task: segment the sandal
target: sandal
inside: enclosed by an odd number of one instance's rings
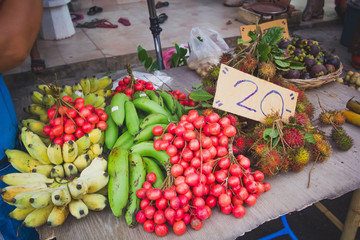
[[[91,7],[88,11],[87,14],[91,16],[91,15],[95,15],[96,14],[102,12],[103,9],[100,7],[95,6]]]
[[[130,21],[126,18],[120,18],[119,17],[118,22],[124,25],[125,26],[130,26],[131,25]]]
[[[97,22],[96,23],[96,27],[99,28],[118,28],[118,25],[115,25],[110,22],[111,21],[105,20],[101,20]]]
[[[158,22],[161,24],[165,22],[168,18],[168,17],[165,13],[161,13],[158,17]]]
[[[96,22],[92,22],[94,21],[91,22],[79,23],[75,26],[78,28],[96,28]]]
[[[46,68],[45,63],[46,62],[42,59],[31,59],[31,70],[34,74],[35,73],[42,71]],[[35,70],[35,68],[43,68],[39,70]]]
[[[74,22],[82,20],[84,17],[82,14],[71,13],[70,15],[71,15],[72,22]]]
[[[155,7],[156,9],[169,6],[169,2],[164,2],[160,1],[156,3]]]

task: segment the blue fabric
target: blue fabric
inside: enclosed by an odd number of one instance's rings
[[[4,82],[1,73],[0,75],[0,124],[1,128],[0,147],[0,160],[4,158],[5,154],[4,150],[9,149],[14,149],[16,142],[16,138],[18,130],[17,118],[11,97],[9,92]],[[34,240],[39,239],[37,231],[33,228],[28,228],[23,226],[19,227],[22,222],[8,217],[8,215],[15,207],[3,202],[1,197],[0,199],[0,239],[11,240],[15,239],[18,240]],[[7,162],[7,163],[0,166],[0,176],[17,171]],[[0,180],[0,189],[7,185]]]

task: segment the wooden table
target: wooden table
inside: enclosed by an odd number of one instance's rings
[[[348,152],[340,152],[334,149],[333,153],[330,159],[323,163],[315,165],[311,175],[311,185],[308,189],[308,181],[311,164],[302,171],[298,173],[291,172],[274,177],[264,179],[272,184],[272,189],[259,197],[254,207],[246,206],[246,214],[241,220],[229,215],[224,215],[218,209],[214,209],[211,218],[204,221],[203,228],[199,231],[195,231],[189,228],[183,236],[176,236],[171,229],[167,236],[161,239],[234,239],[254,229],[265,222],[275,219],[285,214],[301,210],[323,199],[333,199],[360,188],[360,157],[358,152],[360,144],[360,128],[346,123],[344,128],[354,140],[354,146]],[[86,218],[78,220],[70,216],[63,225],[55,228],[44,226],[37,229],[40,235],[40,239],[46,239],[51,236],[56,236],[56,240],[67,239],[159,239],[156,235],[145,232],[141,226],[134,229],[128,228],[123,217],[115,218],[108,206],[103,212],[91,212]],[[315,119],[321,111],[318,103],[317,96],[321,99],[321,103],[326,109],[337,110],[345,108],[347,100],[353,96],[360,97],[360,93],[344,85],[336,83],[331,83],[319,88],[307,91],[309,99],[315,105]],[[199,75],[185,67],[163,71],[171,77],[164,80],[157,78],[156,86],[163,82],[167,86],[181,91],[190,90],[192,85],[199,82]],[[322,130],[329,134],[332,127],[322,127]],[[315,125],[319,122],[314,120]]]

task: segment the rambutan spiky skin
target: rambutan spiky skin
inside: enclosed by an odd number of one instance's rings
[[[267,145],[263,143],[259,143],[257,144],[253,147],[254,151],[255,154],[260,157],[264,155],[263,154],[269,150]]]
[[[254,57],[249,55],[249,56],[246,57],[243,62],[242,65],[247,72],[249,73],[253,73],[257,66],[257,61]]]
[[[220,57],[220,63],[227,63],[232,57],[233,56],[229,53],[223,53]]]
[[[262,139],[263,138],[263,134],[266,128],[265,127],[263,124],[259,124],[254,128],[254,132],[253,130],[255,136],[259,139]]]
[[[291,148],[296,147],[300,147],[304,146],[305,142],[303,134],[297,129],[295,128],[287,128],[283,131],[284,135],[284,139],[286,142]]]
[[[303,104],[305,103],[299,102],[296,104],[296,112],[301,113],[305,113],[306,109],[305,105]]]
[[[258,77],[259,77],[265,80],[270,80],[274,78],[276,74],[276,66],[271,62],[261,62],[258,68]]]
[[[283,160],[281,167],[280,171],[281,170],[283,172],[288,172],[291,168],[291,163],[287,157],[284,157]]]
[[[291,169],[296,172],[298,172],[302,171],[305,167],[305,165],[299,164],[292,162],[291,165]]]
[[[306,165],[310,160],[311,155],[308,150],[304,149],[306,148],[301,147],[301,148],[296,149],[295,154],[291,156],[291,160],[297,164],[302,165]]]
[[[263,172],[265,176],[274,176],[276,175],[278,171],[273,167],[266,165],[261,165],[259,169],[262,171],[260,172]]]
[[[335,111],[334,114],[333,118],[334,124],[335,124],[339,126],[343,125],[345,123],[346,119],[343,113],[339,111]]]
[[[235,144],[239,150],[240,153],[244,153],[245,151],[245,139],[242,137],[240,137],[236,139]]]
[[[305,112],[311,120],[313,118],[315,110],[314,106],[309,102],[304,102]]]
[[[335,145],[339,150],[346,151],[350,149],[353,145],[353,141],[351,137],[346,134],[345,130],[340,127],[337,129],[333,129],[331,135],[332,140],[334,141]]]
[[[312,157],[313,160],[321,163],[322,162],[326,161],[330,156],[332,152],[332,148],[329,142],[323,139],[317,139],[316,142],[317,142],[316,144],[312,144],[310,145],[310,149]]]
[[[281,155],[275,150],[269,150],[265,152],[264,151],[261,161],[262,162],[267,165],[272,167],[275,168],[279,167],[279,166],[281,162]]]
[[[322,134],[316,133],[314,134],[313,135],[316,142],[317,142],[324,139],[324,136]]]

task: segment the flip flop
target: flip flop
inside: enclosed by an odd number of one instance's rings
[[[169,6],[169,2],[166,2],[158,1],[155,6],[156,9]]]
[[[129,20],[130,19],[124,18],[120,18],[119,17],[118,22],[124,25],[125,26],[130,26],[131,24]]]
[[[71,15],[72,22],[74,22],[82,20],[84,17],[82,14],[71,13],[70,15]]]
[[[94,6],[90,8],[89,9],[87,13],[87,14],[91,16],[92,15],[94,15],[103,11],[104,10],[100,7]]]
[[[118,25],[115,25],[110,22],[111,21],[106,20],[102,20],[96,23],[96,25],[97,28],[118,28]]]
[[[34,74],[35,73],[42,71],[46,68],[45,63],[46,62],[42,59],[33,59],[35,60],[31,60],[31,70]],[[37,68],[40,67],[43,69],[39,70],[35,70],[33,69]]]
[[[165,22],[168,18],[168,17],[165,13],[161,13],[158,17],[158,22],[161,24]]]
[[[96,22],[86,22],[82,23],[79,23],[75,26],[78,28],[96,28]]]

